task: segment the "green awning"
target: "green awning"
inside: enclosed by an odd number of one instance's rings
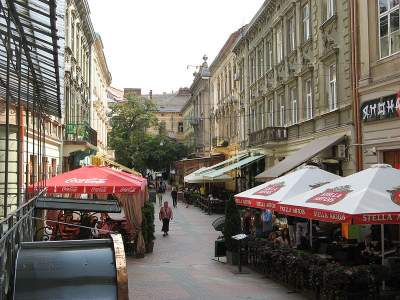
[[[38,209],[59,210],[81,211],[92,212],[96,212],[117,213],[121,213],[121,208],[119,205],[117,200],[106,200],[84,199],[63,198],[47,197],[38,197],[34,206]]]
[[[236,169],[241,168],[252,163],[265,157],[265,155],[253,155],[255,156],[250,156],[239,161],[222,168],[208,172],[202,175],[206,178],[214,178],[219,177]]]
[[[196,171],[197,174],[204,174],[215,170],[226,165],[226,164],[230,164],[238,161],[247,155],[249,154],[240,154],[235,156],[221,162],[209,167],[206,167],[201,170]]]

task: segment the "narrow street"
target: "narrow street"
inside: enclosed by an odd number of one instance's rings
[[[214,215],[209,216],[201,212],[199,208],[191,206],[186,209],[180,202],[174,212],[174,219],[171,223],[169,237],[163,237],[161,231],[161,225],[158,221],[158,204],[156,208],[156,239],[153,254],[148,255],[143,259],[128,258],[129,289],[131,299],[206,299],[210,300],[219,299],[270,299],[276,300],[305,299],[301,295],[288,293],[287,289],[253,272],[240,275],[234,274],[237,268],[213,260],[214,242],[220,232],[215,232],[210,223],[218,216]],[[163,196],[168,198],[169,203],[173,203],[168,192]]]

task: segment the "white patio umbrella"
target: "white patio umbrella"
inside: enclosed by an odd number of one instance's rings
[[[283,200],[305,192],[339,179],[341,177],[318,168],[314,166],[305,166],[284,176],[275,179],[258,186],[235,195],[235,200],[238,205],[264,209],[268,209],[275,210],[276,204]]]
[[[382,164],[377,164],[368,169],[340,179],[318,188],[287,199],[279,203],[278,207],[278,211],[284,214],[327,222],[342,223],[367,224],[381,224],[382,246],[382,264],[384,257],[384,240],[383,224],[400,224],[400,170],[394,169],[390,165]]]

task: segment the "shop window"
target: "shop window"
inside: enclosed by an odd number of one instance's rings
[[[393,150],[391,151],[385,151],[383,154],[384,163],[389,164],[395,168],[398,169],[400,169],[400,150]]]

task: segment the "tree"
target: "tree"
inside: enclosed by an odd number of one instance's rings
[[[120,103],[113,106],[111,113],[110,124],[112,129],[109,135],[109,144],[111,148],[115,150],[116,161],[130,168],[136,166],[135,159],[141,151],[140,146],[143,141],[149,138],[147,130],[149,128],[157,125],[157,119],[154,113],[155,109],[155,106],[149,99],[129,96],[126,102]]]
[[[111,125],[112,129],[109,135],[109,144],[115,151],[116,158],[117,162],[131,168],[134,168],[143,173],[147,169],[158,171],[168,170],[172,163],[188,155],[189,149],[185,146],[168,137],[165,127],[165,123],[161,122],[159,124],[154,113],[156,107],[151,101],[145,98],[129,97],[128,101],[114,106],[111,113]],[[158,127],[158,135],[150,135],[147,130],[152,127]]]

